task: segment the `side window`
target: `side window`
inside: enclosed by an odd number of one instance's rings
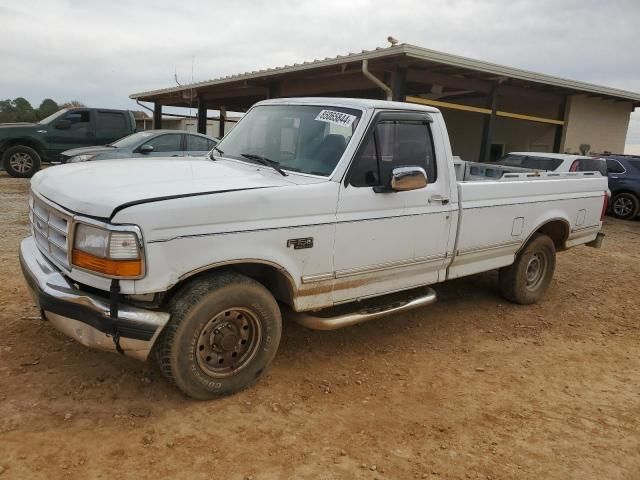
[[[582,172],[591,171],[596,171],[600,172],[602,176],[607,176],[607,170],[605,161],[601,159],[579,159],[577,167],[574,171]]]
[[[380,184],[380,177],[377,151],[375,143],[375,137],[373,133],[370,133],[354,164],[350,173],[350,184],[356,187],[372,187]]]
[[[607,168],[608,173],[613,173],[620,174],[625,172],[625,170],[623,166],[616,160],[609,159],[606,161],[607,167]]]
[[[212,149],[214,145],[213,142],[205,137],[202,137],[194,135],[187,135],[187,151],[208,151]]]
[[[124,114],[120,112],[102,112],[98,111],[96,119],[96,128],[100,131],[113,131],[122,132],[126,131],[126,125],[125,121]]]
[[[405,166],[416,166],[424,168],[430,183],[436,180],[436,167],[430,130],[428,124],[418,121],[380,121],[360,151],[350,173],[350,183],[354,186],[362,187],[367,186],[379,186],[388,181],[394,168]]]
[[[154,147],[154,152],[166,152],[181,151],[181,140],[182,134],[165,134],[157,137],[145,143],[144,145],[150,145]]]
[[[64,119],[69,120],[71,124],[70,126],[70,130],[85,130],[89,128],[90,124],[90,111],[74,111],[65,115]]]

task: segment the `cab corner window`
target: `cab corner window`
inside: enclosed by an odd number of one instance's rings
[[[390,181],[391,173],[394,168],[411,166],[424,168],[430,183],[436,180],[436,166],[430,129],[426,122],[418,121],[389,121],[385,120],[378,123],[374,129],[368,133],[368,137],[358,153],[349,175],[349,183],[356,187],[372,187],[384,185]]]

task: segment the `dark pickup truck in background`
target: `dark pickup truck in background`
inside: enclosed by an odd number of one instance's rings
[[[61,160],[60,153],[66,150],[86,146],[109,144],[136,131],[135,119],[131,111],[93,108],[72,108],[61,110],[37,123],[20,123],[0,124],[0,156],[4,170],[13,177],[30,177],[38,171],[43,162],[57,162]]]

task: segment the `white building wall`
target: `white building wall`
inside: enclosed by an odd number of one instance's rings
[[[573,95],[569,100],[565,120],[565,127],[561,152],[575,153],[580,152],[580,144],[587,144],[591,146],[590,151],[594,153],[601,153],[607,151],[614,153],[624,153],[626,139],[630,116],[633,107],[631,102],[614,101],[585,95]]]

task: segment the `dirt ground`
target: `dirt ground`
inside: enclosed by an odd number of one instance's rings
[[[104,478],[273,479],[394,479],[417,478],[452,479],[640,479],[640,223],[606,219],[604,247],[599,250],[581,247],[559,254],[555,279],[545,300],[534,306],[513,306],[497,296],[495,272],[449,282],[437,288],[440,299],[434,306],[335,332],[314,332],[287,322],[278,356],[265,378],[247,391],[219,401],[193,402],[166,383],[152,362],[144,364],[117,355],[87,350],[41,321],[22,280],[17,257],[19,241],[28,234],[27,200],[28,182],[0,175],[0,479]]]

